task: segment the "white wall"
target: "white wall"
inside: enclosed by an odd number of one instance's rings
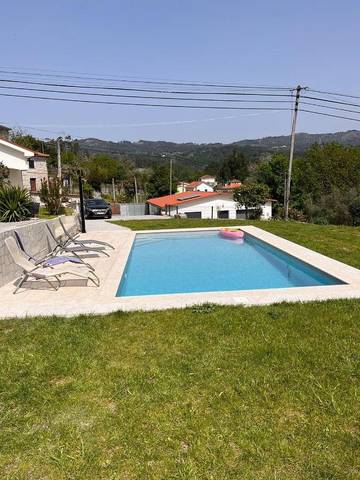
[[[236,202],[230,197],[225,196],[223,197],[216,197],[201,199],[183,205],[179,205],[178,208],[174,207],[171,207],[171,215],[184,214],[191,212],[201,212],[201,218],[208,219],[214,218],[214,219],[218,218],[218,211],[229,211],[229,219],[236,219],[236,211],[239,210]],[[261,219],[270,219],[272,215],[272,206],[271,202],[267,202],[262,208],[263,211]]]
[[[209,185],[205,183],[201,183],[200,185],[196,186],[193,190],[193,191],[208,192],[213,192],[213,188]]]
[[[28,170],[28,162],[26,157],[25,159],[24,153],[8,146],[0,143],[0,161],[6,166],[11,169],[22,170]],[[28,155],[29,157],[34,155]]]
[[[216,178],[214,177],[209,178],[205,178],[201,177],[200,180],[201,181],[208,184],[208,185],[215,186],[216,184]]]

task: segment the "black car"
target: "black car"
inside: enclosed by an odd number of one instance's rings
[[[85,216],[87,219],[94,218],[112,218],[112,211],[110,206],[105,200],[101,199],[89,199],[85,201]]]

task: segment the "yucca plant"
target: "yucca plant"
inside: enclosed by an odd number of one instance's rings
[[[25,219],[31,217],[31,207],[32,201],[28,190],[20,187],[4,184],[0,186],[0,222],[17,222]]]

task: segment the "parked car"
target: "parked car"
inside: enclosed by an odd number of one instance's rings
[[[106,218],[110,219],[112,216],[112,211],[110,206],[105,200],[96,198],[98,199],[89,199],[85,200],[85,216],[87,219],[94,218]]]

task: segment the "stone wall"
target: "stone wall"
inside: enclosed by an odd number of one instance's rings
[[[52,250],[54,246],[54,242],[47,233],[47,229],[44,221],[38,221],[40,222],[32,223],[15,228],[21,238],[25,249],[32,255],[40,258],[44,256]],[[0,287],[16,279],[21,273],[21,269],[14,263],[10,254],[5,244],[5,237],[14,236],[14,229],[0,232]],[[74,215],[71,230],[73,233],[79,231],[79,225],[78,218]],[[55,220],[51,220],[47,222],[53,224]],[[66,228],[69,224],[67,220]]]
[[[29,168],[22,172],[22,182],[24,187],[31,191],[31,184],[30,179],[33,178],[36,180],[36,192],[30,192],[35,193],[40,191],[41,185],[41,179],[48,179],[48,171],[47,166],[46,157],[40,157],[35,156],[28,159],[34,162],[34,168]]]

